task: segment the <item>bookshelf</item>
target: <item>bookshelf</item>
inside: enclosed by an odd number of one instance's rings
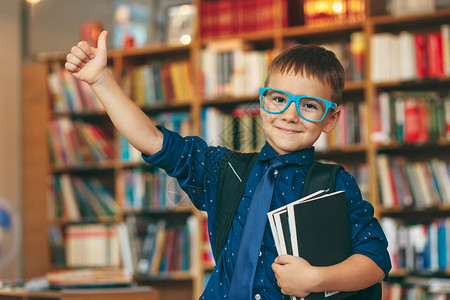
[[[69,300],[84,299],[95,299],[99,300],[104,299],[123,299],[124,296],[128,299],[140,300],[145,299],[156,300],[160,299],[157,290],[146,287],[138,287],[134,288],[126,288],[104,289],[78,290],[52,291],[32,291],[16,290],[0,289],[0,299],[53,299]]]
[[[109,63],[114,76],[134,98],[139,99],[141,108],[153,118],[164,122],[165,113],[181,114],[188,120],[189,126],[184,126],[189,134],[201,135],[211,142],[246,151],[257,150],[262,141],[261,136],[244,136],[238,127],[257,129],[257,118],[251,117],[251,111],[258,102],[255,87],[263,84],[251,76],[245,79],[246,67],[257,75],[255,64],[247,63],[236,73],[242,77],[233,78],[229,76],[238,66],[232,66],[226,75],[210,68],[212,61],[229,62],[230,58],[247,55],[255,61],[268,60],[286,47],[298,43],[316,43],[340,51],[342,57],[356,56],[352,49],[356,39],[364,51],[357,61],[344,61],[348,76],[343,97],[347,122],[359,125],[355,131],[347,127],[339,128],[317,147],[318,159],[331,160],[344,164],[356,178],[364,195],[374,206],[376,215],[381,221],[385,218],[402,224],[431,224],[436,218],[448,218],[448,203],[438,203],[425,207],[389,206],[382,192],[382,178],[389,177],[379,167],[380,156],[401,157],[412,164],[422,162],[421,172],[430,172],[422,166],[436,157],[449,168],[450,139],[447,126],[446,133],[430,135],[425,140],[393,140],[394,131],[382,132],[389,138],[379,140],[381,114],[377,114],[380,95],[388,95],[389,102],[395,102],[392,95],[431,92],[439,94],[437,111],[446,109],[445,102],[449,95],[450,73],[445,73],[421,78],[417,76],[409,78],[398,76],[378,77],[373,60],[376,51],[370,46],[379,34],[388,33],[395,38],[405,31],[415,34],[424,34],[441,31],[441,25],[450,23],[450,7],[431,12],[392,16],[387,13],[385,1],[363,1],[365,14],[348,22],[316,26],[305,26],[303,17],[291,18],[292,10],[301,9],[296,1],[286,0],[261,1],[261,7],[269,26],[243,24],[233,29],[227,19],[232,1],[215,1],[195,0],[201,16],[198,20],[199,37],[187,46],[159,44],[133,49],[109,51]],[[55,112],[51,104],[51,93],[45,81],[55,62],[61,64],[65,55],[41,56],[40,63],[24,67],[24,124],[25,160],[29,166],[24,169],[24,218],[25,222],[24,245],[25,277],[39,276],[56,266],[51,264],[46,236],[47,218],[47,189],[49,177],[64,175],[99,178],[121,209],[113,220],[99,222],[103,224],[117,224],[127,220],[136,219],[138,223],[147,220],[186,220],[192,217],[197,233],[192,236],[190,271],[175,271],[154,276],[136,276],[139,283],[152,285],[159,289],[161,299],[198,299],[203,289],[203,280],[212,269],[210,261],[203,259],[205,248],[203,236],[205,216],[190,206],[177,207],[132,206],[127,190],[137,190],[130,183],[134,177],[147,182],[155,170],[135,160],[131,151],[122,159],[126,145],[102,111]],[[35,142],[46,140],[45,133],[49,119],[80,120],[104,129],[115,156],[102,162],[55,166],[51,163],[48,145]],[[170,66],[174,69],[188,67],[192,89],[161,99],[156,95],[148,96],[148,89],[136,85],[137,72],[147,74],[156,67]],[[398,267],[390,274],[395,282],[416,271]],[[216,13],[215,23],[206,14],[219,4],[223,6]],[[214,116],[223,120],[222,124],[211,125],[204,116]],[[66,219],[51,223],[63,228],[69,224]],[[243,89],[241,80],[252,80],[249,90]],[[145,227],[138,230],[142,240],[145,236]],[[35,249],[40,249],[39,260],[35,259]],[[438,270],[434,274],[449,276],[445,272]],[[219,26],[217,31],[206,26]],[[358,69],[358,64],[364,65],[364,69]]]

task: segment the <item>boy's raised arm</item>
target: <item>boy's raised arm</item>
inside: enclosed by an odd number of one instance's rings
[[[98,98],[101,102],[116,128],[136,149],[148,155],[152,155],[162,149],[163,139],[162,133],[157,129],[152,121],[147,116],[121,89],[110,73],[107,68],[107,51],[106,42],[107,32],[103,30],[98,39],[98,44],[97,48],[92,47],[86,42],[82,41],[72,48],[66,59],[65,68],[76,78],[89,84]]]

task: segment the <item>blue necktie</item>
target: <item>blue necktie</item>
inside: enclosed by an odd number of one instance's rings
[[[278,157],[271,159],[269,167],[257,187],[252,198],[241,239],[228,295],[228,299],[236,300],[247,299],[251,299],[256,267],[259,256],[262,241],[267,221],[267,213],[269,210],[272,199],[274,186],[274,169],[281,167],[283,163]]]

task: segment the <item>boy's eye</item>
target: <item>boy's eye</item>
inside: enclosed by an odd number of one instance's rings
[[[320,110],[321,108],[321,106],[319,102],[313,99],[309,99],[305,98],[299,103],[302,109],[311,110]]]
[[[317,109],[317,106],[312,103],[306,103],[301,106],[307,109]]]
[[[275,96],[271,99],[278,104],[281,104],[286,103],[286,99],[283,97],[279,96]]]

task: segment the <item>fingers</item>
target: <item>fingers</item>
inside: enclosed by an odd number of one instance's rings
[[[69,53],[66,57],[66,61],[71,64],[80,68],[82,68],[84,66],[85,62],[84,62],[79,58],[71,53]]]
[[[66,60],[72,59],[71,63],[76,63],[75,58],[82,62],[86,63],[95,56],[92,49],[87,42],[83,41],[82,41],[77,44],[77,45],[72,47],[70,53],[66,56]]]
[[[275,263],[283,265],[289,263],[292,256],[288,255],[282,255],[278,256],[275,260]]]
[[[103,31],[102,31],[98,38],[97,44],[97,48],[102,50],[106,50],[107,49],[106,44],[107,36],[108,32],[105,30]]]
[[[77,66],[71,63],[67,62],[66,62],[64,66],[65,66],[65,69],[71,73],[74,73],[80,71],[80,67]]]

